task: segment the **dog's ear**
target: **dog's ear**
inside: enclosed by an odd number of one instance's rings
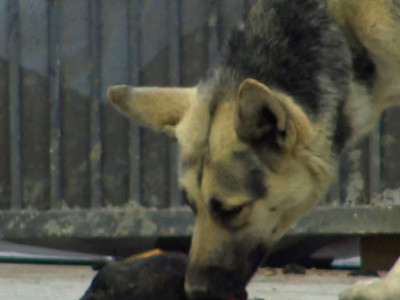
[[[134,119],[143,125],[152,129],[159,130],[166,132],[171,136],[175,136],[175,127],[180,121],[187,110],[196,97],[196,88],[169,88],[147,87],[133,87],[126,85],[116,85],[108,88],[107,95],[111,102],[121,112],[129,117]]]
[[[267,87],[258,81],[251,79],[246,79],[241,83],[238,93],[238,107],[236,121],[236,132],[240,140],[255,146],[267,145],[278,150],[289,151],[299,139],[298,124],[302,127],[311,127],[310,126],[308,119],[297,105],[282,95],[272,91]],[[307,123],[305,126],[300,123]]]

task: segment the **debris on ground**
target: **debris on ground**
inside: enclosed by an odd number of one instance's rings
[[[356,276],[371,277],[380,277],[379,273],[375,270],[370,269],[366,269],[360,268],[362,269],[358,269],[350,271],[348,275],[351,276],[358,277]]]
[[[283,274],[306,274],[306,268],[298,264],[287,264],[283,269]]]

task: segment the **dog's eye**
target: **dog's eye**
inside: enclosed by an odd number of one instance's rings
[[[224,208],[221,201],[215,198],[211,198],[213,199],[210,199],[210,206],[212,211],[216,214],[222,219],[225,220],[229,220],[234,218],[239,215],[245,206],[246,205],[240,205],[235,207],[229,208]]]

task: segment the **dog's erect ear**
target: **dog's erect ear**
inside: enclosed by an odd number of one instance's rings
[[[175,131],[175,127],[180,121],[187,110],[196,97],[196,88],[169,88],[147,87],[133,87],[126,85],[116,85],[108,88],[107,95],[110,100],[121,112],[129,117],[134,119],[143,125],[152,129],[164,131],[173,136]]]
[[[282,150],[288,150],[293,146],[296,141],[297,135],[295,123],[287,102],[282,99],[282,95],[275,93],[258,81],[251,79],[246,79],[240,84],[238,95],[238,107],[236,123],[236,131],[240,140],[253,145],[266,145]]]

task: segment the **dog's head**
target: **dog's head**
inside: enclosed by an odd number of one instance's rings
[[[288,95],[270,89],[256,80],[246,79],[230,92],[214,93],[210,100],[211,89],[206,87],[192,88],[134,88],[127,86],[113,86],[108,91],[108,96],[113,104],[122,112],[148,127],[165,132],[177,139],[180,151],[180,183],[188,203],[195,213],[195,223],[189,265],[186,276],[185,289],[191,298],[212,297],[222,297],[242,290],[271,246],[286,230],[312,207],[326,190],[332,174],[332,169],[329,163],[330,147],[323,136],[317,137],[321,130]]]

